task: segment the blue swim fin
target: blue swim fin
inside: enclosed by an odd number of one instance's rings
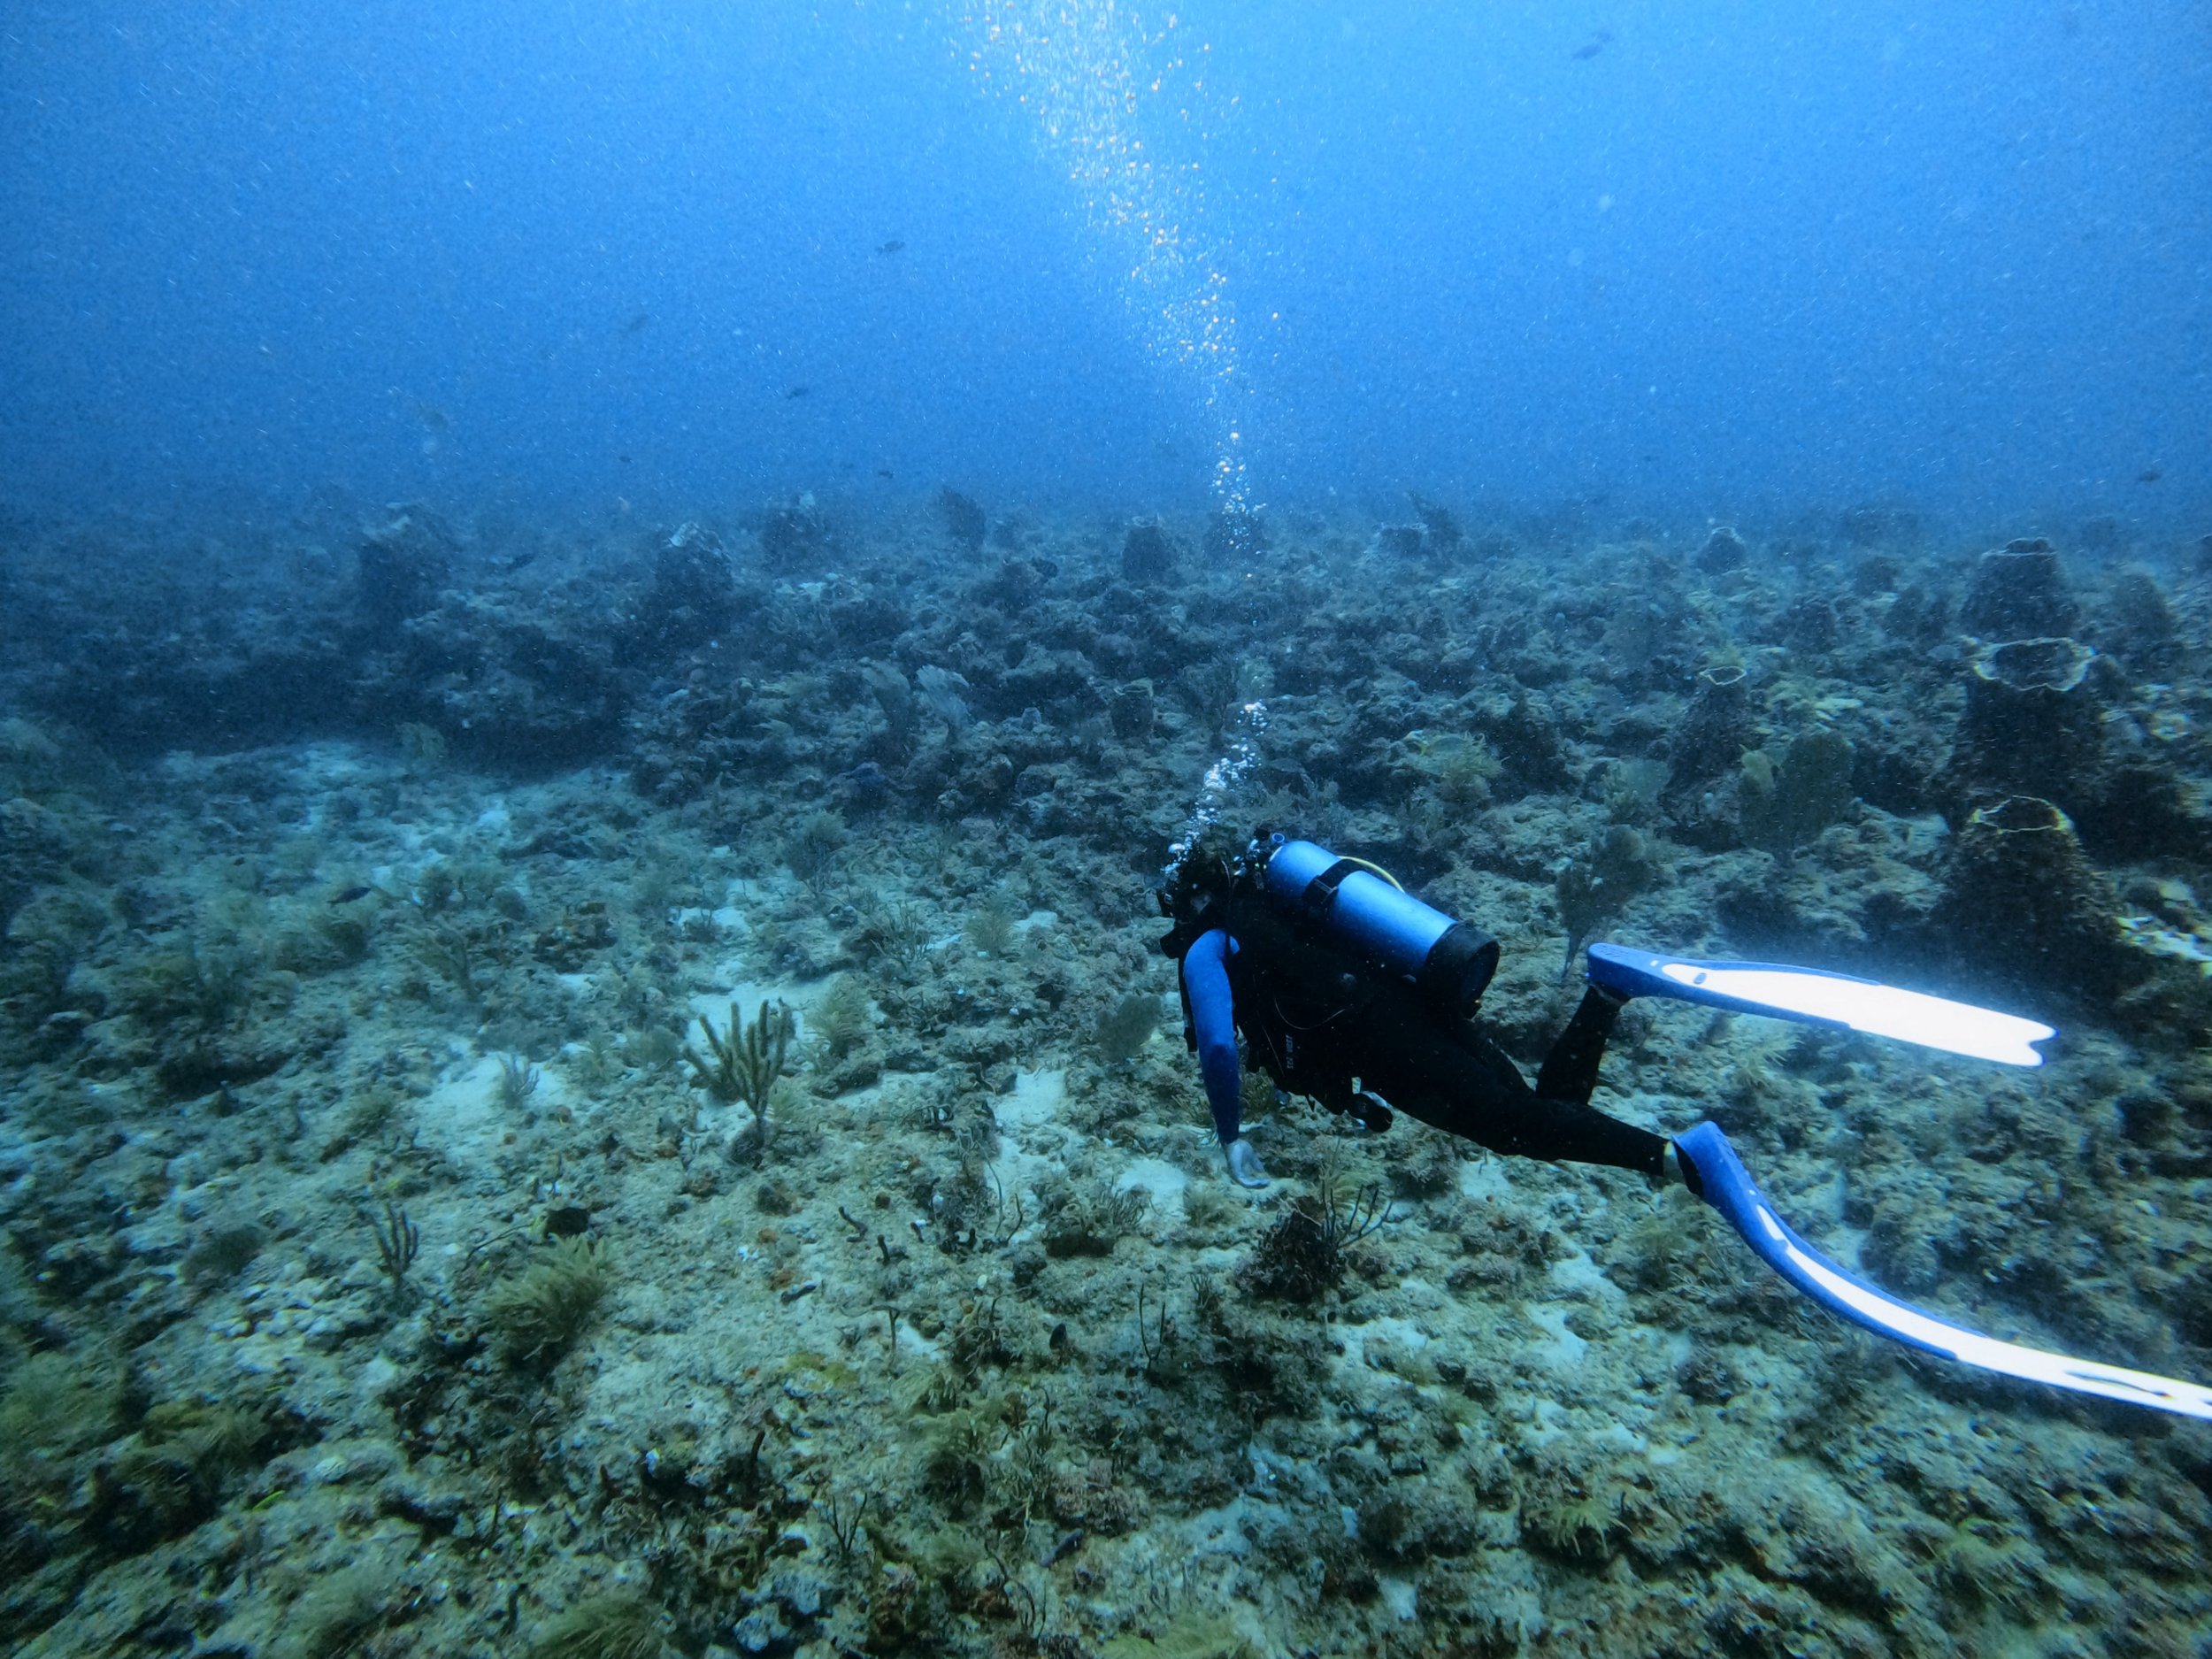
[[[1851,1029],[2003,1064],[2031,1067],[2042,1065],[2045,1056],[2032,1046],[2056,1034],[2054,1027],[2032,1020],[1849,976],[1783,964],[1734,961],[1702,962],[1665,956],[1608,942],[1588,947],[1586,975],[1589,981],[1628,996],[1660,996],[1731,1010]]]
[[[1891,1296],[1812,1248],[1779,1217],[1754,1181],[1723,1132],[1710,1121],[1700,1123],[1674,1141],[1678,1155],[1695,1166],[1704,1202],[1721,1212],[1756,1254],[1793,1286],[1842,1318],[1901,1344],[1976,1367],[2058,1387],[2212,1421],[2212,1391],[2202,1385],[2100,1363],[2001,1340],[1949,1323]]]

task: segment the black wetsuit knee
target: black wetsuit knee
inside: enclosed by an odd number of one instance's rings
[[[1605,1045],[1628,998],[1607,988],[1594,985],[1588,987],[1571,1019],[1554,1043],[1539,1072],[1535,1093],[1548,1100],[1587,1103],[1594,1089]]]
[[[1624,999],[1594,989],[1546,1063],[1540,1085],[1532,1089],[1509,1056],[1471,1023],[1440,1022],[1428,1010],[1394,992],[1375,998],[1360,1025],[1361,1081],[1394,1107],[1426,1124],[1505,1155],[1603,1164],[1657,1176],[1663,1171],[1664,1138],[1605,1115],[1587,1103],[1605,1038]],[[1551,1092],[1578,1086],[1579,1095]]]

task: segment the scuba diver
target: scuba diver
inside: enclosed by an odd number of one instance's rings
[[[1473,1022],[1500,957],[1495,939],[1409,895],[1386,870],[1307,841],[1264,833],[1232,857],[1195,840],[1179,848],[1158,902],[1172,926],[1160,944],[1179,966],[1187,1028],[1231,1179],[1249,1189],[1270,1180],[1240,1123],[1243,1069],[1237,1037],[1280,1093],[1305,1094],[1369,1131],[1386,1130],[1396,1110],[1501,1154],[1622,1167],[1686,1188],[1722,1214],[1769,1267],[1837,1316],[1909,1347],[2055,1386],[2212,1420],[2212,1388],[1993,1340],[1900,1302],[1815,1249],[1775,1213],[1719,1127],[1707,1120],[1671,1139],[1611,1118],[1589,1104],[1606,1040],[1626,1002],[1645,995],[1877,1034],[2003,1064],[2040,1065],[2035,1044],[2057,1033],[2041,1023],[1870,981],[1781,964],[1688,961],[1602,942],[1587,947],[1585,995],[1530,1085],[1509,1056]]]
[[[1604,1044],[1627,997],[1594,982],[1544,1062],[1532,1091],[1515,1063],[1471,1021],[1500,959],[1496,940],[1407,895],[1386,872],[1361,860],[1338,859],[1313,843],[1271,838],[1233,863],[1201,851],[1184,861],[1177,890],[1162,893],[1163,908],[1175,923],[1162,949],[1179,963],[1187,1026],[1231,1178],[1247,1188],[1268,1186],[1267,1174],[1240,1125],[1241,1074],[1236,1030],[1280,1092],[1306,1095],[1371,1131],[1387,1129],[1394,1109],[1501,1154],[1612,1165],[1661,1179],[1696,1179],[1665,1138],[1606,1116],[1589,1105]],[[1334,918],[1358,930],[1343,938],[1308,924],[1340,906]]]

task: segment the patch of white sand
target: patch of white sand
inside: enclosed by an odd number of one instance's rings
[[[1141,1187],[1148,1192],[1155,1204],[1164,1209],[1171,1205],[1180,1209],[1189,1180],[1187,1173],[1177,1166],[1157,1157],[1137,1157],[1128,1162],[1113,1181],[1113,1190],[1118,1194]]]
[[[1532,1345],[1532,1351],[1556,1367],[1567,1370],[1579,1366],[1590,1344],[1566,1326],[1573,1309],[1566,1304],[1525,1305],[1525,1312],[1530,1320],[1548,1333],[1550,1340]]]
[[[507,1134],[524,1126],[504,1110],[500,1100],[502,1065],[498,1055],[487,1055],[444,1073],[416,1110],[418,1121],[428,1125],[447,1155],[458,1162],[488,1164]],[[541,1091],[548,1086],[541,1073]]]
[[[1465,1159],[1459,1164],[1458,1190],[1467,1198],[1479,1201],[1494,1201],[1507,1197],[1511,1193],[1511,1185],[1505,1174],[1503,1160],[1496,1156],[1483,1156]]]
[[[1368,1320],[1361,1325],[1340,1325],[1334,1328],[1337,1338],[1344,1344],[1343,1364],[1355,1368],[1368,1364],[1367,1349],[1370,1343],[1380,1343],[1386,1353],[1409,1354],[1425,1348],[1432,1340],[1427,1332],[1413,1322],[1395,1316],[1384,1316]]]
[[[1060,1069],[1017,1071],[1013,1090],[995,1103],[995,1112],[1002,1129],[1037,1127],[1055,1123],[1065,1099],[1065,1073]]]

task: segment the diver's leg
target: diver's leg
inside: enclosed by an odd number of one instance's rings
[[[1630,999],[1601,986],[1589,986],[1573,1017],[1555,1042],[1539,1072],[1535,1093],[1548,1100],[1587,1103],[1594,1090],[1605,1045],[1621,1010]]]
[[[1663,1172],[1667,1142],[1662,1136],[1602,1114],[1582,1099],[1564,1098],[1532,1090],[1508,1055],[1469,1024],[1441,1024],[1424,1010],[1402,1006],[1370,1010],[1368,1064],[1360,1079],[1393,1106],[1432,1125],[1502,1154],[1550,1160],[1581,1162],[1631,1170],[1656,1178]],[[1591,1046],[1590,1071],[1602,1041],[1602,1031]]]

